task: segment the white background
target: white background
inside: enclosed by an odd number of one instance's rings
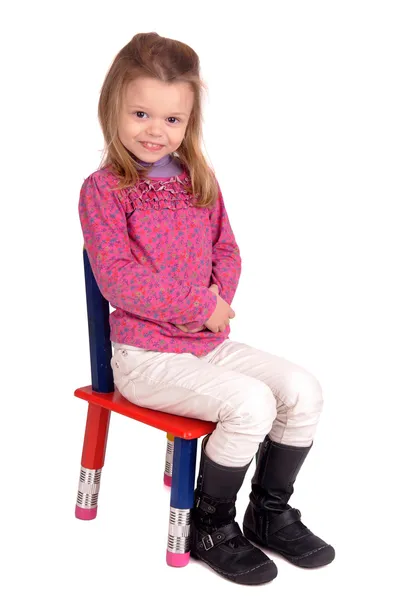
[[[20,2],[2,18],[2,193],[3,407],[1,425],[2,503],[2,597],[51,599],[136,598],[150,593],[203,599],[214,596],[311,599],[380,593],[385,599],[396,597],[395,558],[388,545],[396,549],[396,510],[393,489],[396,476],[397,368],[397,220],[397,3],[384,1],[172,2],[114,2]],[[247,589],[224,580],[203,565],[192,561],[185,569],[168,568],[165,561],[169,497],[162,483],[166,439],[163,433],[117,415],[112,416],[97,519],[86,523],[73,518],[87,405],[73,396],[74,388],[90,384],[90,374],[82,257],[82,238],[77,209],[79,191],[85,177],[98,168],[103,145],[96,107],[104,76],[117,52],[139,31],[151,31],[186,42],[198,52],[208,92],[205,108],[205,148],[216,171],[243,260],[243,274],[232,306],[236,312],[230,337],[284,356],[313,372],[324,387],[325,407],[315,444],[296,482],[293,505],[301,509],[306,525],[337,548],[335,563],[317,571],[302,571],[276,557],[280,576],[268,585]],[[238,497],[238,522],[244,517],[253,466]]]

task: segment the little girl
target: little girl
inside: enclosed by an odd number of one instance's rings
[[[115,386],[125,398],[144,407],[217,423],[214,432],[203,440],[191,527],[191,555],[207,563],[219,574],[237,583],[258,584],[272,580],[277,574],[276,564],[257,546],[271,549],[299,567],[318,567],[334,560],[335,550],[303,525],[300,512],[288,504],[296,477],[312,445],[323,402],[320,384],[311,374],[287,360],[229,339],[230,321],[235,315],[231,306],[241,274],[241,259],[218,183],[201,150],[201,81],[198,55],[186,44],[151,33],[136,35],[117,55],[103,83],[99,103],[99,118],[107,148],[100,168],[85,179],[80,191],[79,212],[85,246],[98,286],[115,311],[110,314],[111,338],[114,349],[112,364]],[[242,532],[236,521],[235,500],[256,451],[258,458]]]

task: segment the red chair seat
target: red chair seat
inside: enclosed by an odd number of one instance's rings
[[[175,415],[141,407],[134,404],[125,399],[117,390],[111,393],[101,393],[93,391],[91,386],[86,386],[75,390],[74,395],[91,403],[118,413],[184,439],[192,439],[199,438],[213,431],[217,427],[215,423]]]

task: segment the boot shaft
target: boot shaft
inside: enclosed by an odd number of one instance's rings
[[[193,518],[197,524],[209,531],[216,529],[222,526],[233,522],[236,515],[235,503],[237,494],[242,486],[245,476],[250,464],[242,467],[231,467],[220,465],[211,460],[206,454],[205,449],[208,437],[203,440],[199,472],[197,482],[197,487],[195,491],[195,508],[193,512]]]
[[[227,499],[234,502],[243,482],[247,471],[251,463],[241,467],[234,467],[224,466],[216,463],[207,456],[205,449],[209,436],[206,436],[202,443],[202,447],[199,471],[197,483],[197,488],[198,492],[217,499]]]
[[[252,491],[249,498],[258,506],[279,512],[285,510],[288,505],[288,502],[294,490],[294,485],[296,478],[309,451],[311,446],[305,448],[285,445],[274,442],[267,436],[261,445],[258,452],[256,469],[252,481]]]

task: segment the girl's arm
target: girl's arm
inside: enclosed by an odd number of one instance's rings
[[[127,229],[125,211],[115,195],[97,172],[85,179],[80,192],[79,213],[85,245],[93,272],[102,295],[114,306],[149,320],[180,324],[196,321],[206,322],[213,313],[217,302],[216,295],[206,287],[179,283],[172,278],[157,273],[135,261],[131,252]]]
[[[229,220],[220,188],[219,189],[219,195],[216,203],[210,212],[210,217],[212,229],[213,254],[211,284],[216,284],[219,289],[219,294],[230,306],[237,290],[241,272],[241,260],[239,248],[236,242]]]
[[[241,260],[239,248],[236,242],[229,220],[220,188],[219,189],[219,195],[215,204],[210,211],[210,218],[212,230],[212,273],[210,283],[218,287],[217,292],[230,306],[236,292],[241,272]],[[180,329],[184,331],[196,332],[204,328],[202,320],[196,320]]]

